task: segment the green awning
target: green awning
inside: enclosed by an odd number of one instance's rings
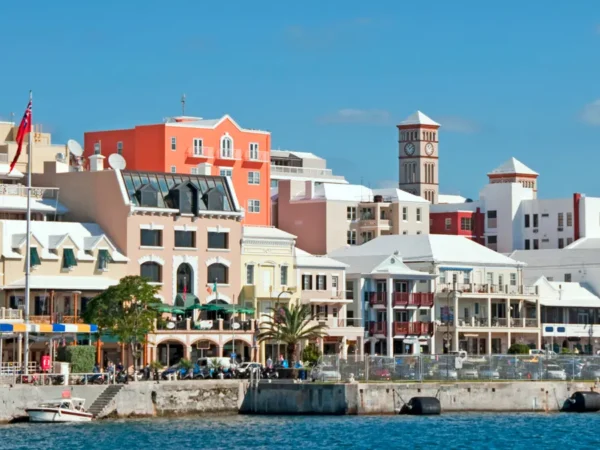
[[[194,295],[190,293],[182,294],[184,293],[178,293],[175,299],[174,306],[180,308],[188,309],[193,306],[200,303],[199,298]],[[185,299],[183,298],[185,294]]]
[[[164,304],[160,303],[153,303],[148,305],[149,308],[155,311],[160,313],[181,314],[185,314],[185,311],[181,308],[174,306]]]
[[[68,269],[77,266],[77,262],[74,253],[73,249],[69,248],[65,248],[64,250],[63,248],[63,267],[64,269]]]
[[[187,311],[196,310],[204,310],[204,305],[199,304],[201,303],[196,303],[186,308]]]
[[[41,261],[36,247],[31,247],[30,250],[30,267],[40,266],[41,265]]]

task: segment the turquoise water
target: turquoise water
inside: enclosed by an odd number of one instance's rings
[[[206,449],[371,449],[375,450],[412,449],[539,449],[543,450],[598,449],[600,445],[600,414],[450,414],[434,417],[385,416],[308,417],[238,416],[133,420],[101,421],[87,424],[54,425],[50,424],[24,424],[0,426],[0,449],[39,449],[132,450],[156,448],[161,450]]]

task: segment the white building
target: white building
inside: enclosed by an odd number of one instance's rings
[[[443,235],[391,235],[377,238],[360,246],[344,248],[330,253],[331,257],[349,264],[348,274],[367,273],[369,268],[362,265],[373,265],[371,277],[375,282],[366,282],[365,276],[347,289],[353,291],[354,311],[366,320],[376,317],[375,325],[370,324],[371,336],[377,338],[380,330],[389,330],[387,323],[390,301],[394,312],[402,309],[402,305],[393,303],[393,299],[405,292],[412,294],[431,293],[434,298],[435,323],[432,327],[433,337],[429,346],[421,349],[434,353],[462,349],[472,354],[505,353],[513,343],[524,343],[538,348],[541,340],[539,321],[539,305],[536,287],[524,285],[522,270],[523,264],[463,237]],[[390,276],[394,281],[390,283],[377,283],[377,259],[385,270],[393,260],[400,270],[399,258],[412,271]],[[394,316],[393,322],[403,321],[405,317],[410,320],[431,321],[433,316],[419,309],[418,317],[413,313],[406,316]],[[386,315],[371,311],[382,295],[386,297]],[[437,278],[430,282],[422,278],[416,284],[414,271]],[[363,308],[365,298],[370,306]]]
[[[271,187],[276,188],[279,181],[285,179],[301,181],[306,181],[310,180],[319,183],[323,182],[344,184],[348,183],[343,176],[334,175],[331,169],[327,168],[325,159],[317,156],[314,153],[271,149],[271,168],[270,166]]]

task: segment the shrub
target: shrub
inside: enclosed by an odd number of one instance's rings
[[[311,343],[304,348],[302,352],[302,361],[307,364],[312,365],[316,364],[321,356],[320,349],[316,345]]]
[[[566,347],[563,347],[561,350],[561,354],[570,354],[572,353],[570,349]]]
[[[528,345],[522,344],[513,344],[508,350],[508,354],[528,354],[530,353],[530,349]]]
[[[150,368],[153,370],[162,370],[163,368],[163,366],[160,361],[156,360],[157,361],[152,361],[150,364]]]
[[[65,346],[58,349],[57,361],[66,362],[71,363],[71,373],[88,373],[92,372],[95,364],[96,356],[96,348],[92,346]]]
[[[193,363],[188,359],[182,358],[179,362],[181,368],[187,370],[191,369],[193,367]]]

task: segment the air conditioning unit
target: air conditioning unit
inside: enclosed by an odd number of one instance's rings
[[[533,228],[533,233],[538,233],[539,230],[536,228],[534,230]]]
[[[560,232],[563,231],[563,227],[558,227],[557,230],[558,231]]]

